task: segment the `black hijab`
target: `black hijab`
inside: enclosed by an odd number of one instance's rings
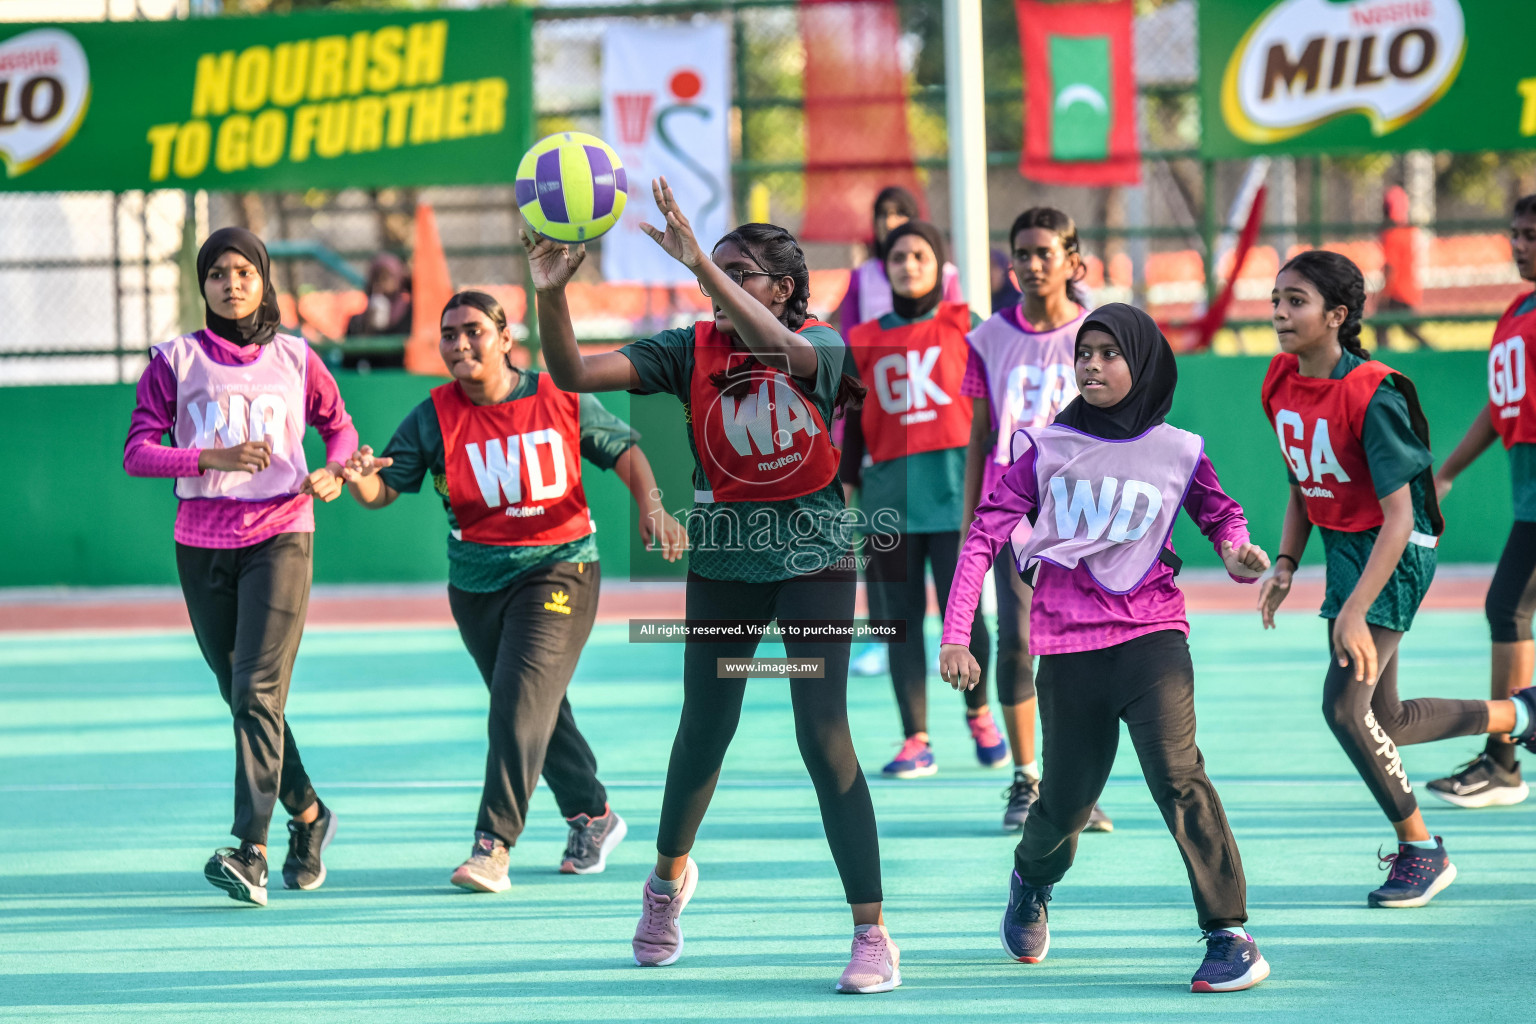
[[[1123,440],[1136,437],[1164,421],[1171,406],[1177,379],[1176,360],[1170,345],[1150,316],[1138,308],[1122,303],[1111,303],[1094,310],[1080,328],[1079,335],[1089,330],[1105,331],[1115,338],[1131,372],[1132,386],[1121,402],[1107,408],[1096,408],[1079,395],[1058,414],[1055,421],[1096,437],[1111,440]]]
[[[886,240],[883,260],[888,257],[896,242],[904,236],[915,235],[925,240],[932,249],[937,269],[934,287],[923,296],[905,297],[892,291],[893,311],[898,315],[910,320],[918,319],[933,311],[942,299],[943,291],[943,270],[947,257],[942,235],[934,225],[914,218],[891,230]]]
[[[274,338],[281,323],[276,293],[272,285],[268,252],[260,239],[250,231],[237,227],[226,227],[213,231],[200,249],[197,260],[197,269],[200,291],[205,299],[205,323],[209,330],[228,341],[242,345],[265,345]],[[237,252],[257,268],[263,287],[262,299],[257,309],[247,316],[233,320],[215,313],[207,303],[205,287],[208,274],[219,257],[226,251]]]
[[[921,213],[916,197],[907,189],[897,186],[890,186],[881,190],[874,202],[871,221],[881,219],[881,207],[887,203],[894,203],[899,211],[910,221],[918,219]],[[875,243],[875,254],[883,263],[890,241],[889,236],[884,243]],[[878,239],[878,229],[873,235]]]

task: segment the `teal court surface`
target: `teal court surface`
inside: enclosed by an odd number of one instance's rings
[[[1460,878],[1425,910],[1367,910],[1391,831],[1324,724],[1319,711],[1324,631],[1318,619],[1293,613],[1265,634],[1253,614],[1193,615],[1201,744],[1241,846],[1249,883],[1251,929],[1274,968],[1271,980],[1246,994],[1191,996],[1186,986],[1203,952],[1179,855],[1146,791],[1126,740],[1104,799],[1115,833],[1083,836],[1075,869],[1056,890],[1050,959],[1034,967],[1007,961],[996,937],[1015,841],[998,831],[1006,774],[976,766],[957,697],[934,678],[930,711],[940,775],[893,783],[877,777],[900,735],[888,680],[852,682],[854,733],[880,818],[888,927],[903,951],[904,986],[890,995],[836,996],[831,987],[847,959],[851,926],[795,743],[785,684],[756,680],[696,851],[702,884],[682,920],[688,944],[678,965],[645,971],[632,965],[629,944],[651,858],[664,771],[680,697],[680,646],[627,644],[623,624],[600,624],[583,657],[571,697],[630,835],[598,877],[557,874],[566,831],[546,790],[535,795],[529,828],[513,852],[511,891],[498,896],[461,893],[446,882],[471,842],[484,748],[486,693],[452,629],[310,629],[299,657],[288,716],[319,790],[341,819],[324,887],[310,894],[273,889],[268,909],[239,906],[203,882],[200,866],[214,847],[229,843],[232,762],[229,720],[191,636],[183,631],[0,635],[0,1021],[689,1021],[886,1020],[947,1022],[1160,1021],[1530,1020],[1536,935],[1536,805],[1466,812],[1424,798],[1431,830],[1445,835]],[[1480,613],[1427,611],[1404,644],[1403,695],[1484,696],[1489,648]],[[1417,784],[1472,756],[1480,742],[1468,738],[1405,751]]]

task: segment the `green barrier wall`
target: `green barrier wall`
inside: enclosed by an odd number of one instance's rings
[[[0,468],[9,489],[0,536],[0,586],[169,584],[176,582],[171,528],[176,504],[169,481],[127,478],[121,467],[121,450],[135,396],[127,385],[0,388],[0,432],[13,440],[0,452]],[[1226,489],[1246,507],[1257,539],[1273,553],[1286,498],[1285,467],[1257,402],[1266,358],[1198,356],[1180,360],[1180,387],[1170,422],[1201,434]],[[317,508],[316,579],[319,583],[446,580],[445,525],[435,494],[409,495],[383,511],[364,511],[346,496]],[[1494,562],[1499,555],[1510,520],[1506,458],[1494,450],[1465,474],[1445,504],[1449,528],[1440,553],[1444,562]],[[1434,433],[1436,455],[1443,459],[1485,399],[1485,356],[1476,352],[1394,354],[1389,361],[1416,381]],[[684,509],[691,503],[690,460],[679,404],[668,396],[639,397],[602,395],[606,406],[638,427],[670,509]],[[682,566],[668,568],[655,553],[635,551],[635,513],[626,490],[613,474],[589,469],[584,478],[598,528],[605,573],[610,579],[680,575]],[[425,396],[432,382],[400,374],[340,375],[342,392],[364,441],[381,449],[402,416]],[[1210,547],[1182,516],[1175,540],[1190,566],[1218,566]],[[311,431],[308,447],[312,465],[323,456],[317,436]],[[1320,542],[1314,539],[1308,562],[1320,557]]]

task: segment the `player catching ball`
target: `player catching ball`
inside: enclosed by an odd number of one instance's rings
[[[480,892],[508,890],[510,850],[525,827],[528,803],[542,773],[570,830],[560,871],[572,874],[600,873],[627,829],[624,820],[609,807],[595,757],[576,724],[566,693],[597,612],[601,573],[592,521],[582,485],[581,459],[619,474],[640,508],[639,531],[648,546],[658,540],[668,561],[680,558],[687,542],[681,526],[662,509],[653,473],[629,426],[604,409],[594,397],[559,391],[547,373],[514,368],[508,357],[514,343],[504,309],[490,294],[469,290],[452,296],[441,314],[440,353],[454,379],[433,390],[402,422],[380,458],[361,448],[347,462],[344,475],[353,497],[370,510],[384,508],[404,493],[417,493],[429,474],[449,522],[449,604],[463,640],[490,692],[486,773],[470,857],[450,876],[453,885]]]
[[[617,352],[583,355],[577,346],[564,290],[586,252],[524,233],[538,296],[539,327],[551,375],[566,390],[671,394],[684,403],[694,461],[695,508],[689,516],[690,566],[686,591],[687,619],[694,626],[714,620],[747,633],[739,640],[688,636],[684,652],[683,707],[667,770],[654,870],[642,887],[642,913],[632,944],[636,964],[655,967],[676,962],[684,949],[678,918],[694,895],[701,874],[690,853],[741,714],[746,679],[720,676],[717,660],[752,658],[759,640],[747,627],[779,620],[824,624],[852,622],[856,579],[848,558],[850,540],[836,450],[827,432],[835,408],[863,394],[863,387],[843,374],[845,345],[835,331],[808,316],[809,273],[802,251],[788,231],[770,224],[744,224],[704,251],[664,180],[652,182],[665,230],[647,226],[648,234],[695,275],[714,307],[714,318],[633,343]],[[853,747],[846,708],[849,638],[785,639],[791,660],[821,659],[822,677],[789,679],[799,749],[817,793],[823,825],[856,925],[851,960],[836,985],[843,992],[885,992],[900,985],[899,951],[882,924],[879,846],[870,792]]]
[[[1455,736],[1507,732],[1528,746],[1536,741],[1536,690],[1523,689],[1510,700],[1398,699],[1398,649],[1432,580],[1443,526],[1432,479],[1428,427],[1411,380],[1369,356],[1358,341],[1366,288],[1360,270],[1346,256],[1308,250],[1283,266],[1272,293],[1273,319],[1281,350],[1273,359],[1261,393],[1265,413],[1277,433],[1291,483],[1275,570],[1260,590],[1260,611],[1266,629],[1287,595],[1314,524],[1322,532],[1327,573],[1321,617],[1327,619],[1331,661],[1323,683],[1323,710],[1329,726],[1395,829],[1399,852],[1380,858],[1391,870],[1385,882],[1367,896],[1371,907],[1419,907],[1428,903],[1457,877],[1442,840],[1427,830],[1398,748]]]

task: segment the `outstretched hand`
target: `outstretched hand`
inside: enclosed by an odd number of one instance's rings
[[[584,260],[586,253],[585,245],[570,245],[552,240],[533,232],[525,225],[520,230],[520,239],[528,257],[532,282],[537,290],[559,290],[569,283]]]
[[[642,230],[662,247],[665,252],[692,270],[697,268],[705,259],[705,255],[697,240],[690,223],[679,207],[664,176],[652,180],[653,196],[657,207],[665,221],[665,231],[651,225],[642,223]]]
[[[377,471],[393,464],[393,457],[376,457],[372,448],[365,445],[351,455],[342,468],[342,477],[349,483],[355,483],[366,477],[375,475]]]

